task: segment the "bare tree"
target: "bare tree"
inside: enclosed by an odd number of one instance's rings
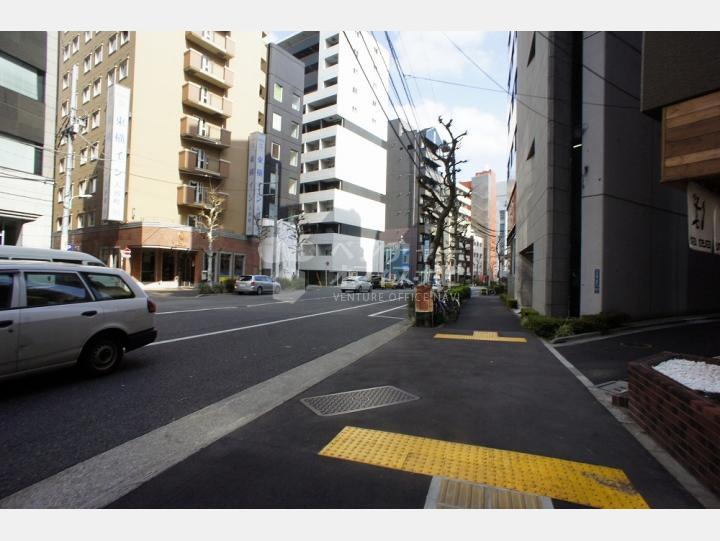
[[[297,213],[290,215],[287,219],[283,220],[288,224],[287,238],[290,244],[289,248],[295,254],[296,265],[294,277],[299,277],[299,258],[302,247],[310,242],[305,235],[305,228],[306,220],[304,212],[297,209]]]
[[[227,194],[217,191],[215,187],[211,186],[206,192],[205,201],[205,206],[198,216],[198,221],[201,227],[206,230],[208,241],[208,280],[212,285],[215,281],[214,270],[214,258],[213,243],[219,229],[221,227]]]
[[[446,122],[439,116],[438,121],[445,128],[450,140],[436,147],[428,146],[429,151],[434,159],[442,164],[442,169],[439,173],[439,178],[435,178],[431,175],[419,175],[417,180],[421,188],[425,189],[429,194],[429,201],[422,207],[434,226],[428,254],[426,261],[426,269],[434,270],[437,251],[443,246],[445,232],[449,224],[449,217],[458,204],[458,192],[456,182],[456,177],[459,170],[458,166],[467,160],[456,161],[456,152],[460,146],[462,138],[467,135],[467,131],[455,136],[452,130],[452,119]],[[444,268],[444,249],[441,253]]]

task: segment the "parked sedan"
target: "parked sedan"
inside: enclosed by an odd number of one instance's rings
[[[0,379],[23,373],[29,373],[63,365],[77,363],[88,372],[95,374],[109,373],[117,367],[125,353],[153,342],[157,335],[154,325],[155,305],[131,277],[120,269],[60,263],[34,263],[7,261],[0,263]]]
[[[399,280],[397,284],[397,288],[401,289],[405,289],[407,288],[411,289],[415,287],[415,283],[410,280],[405,278]]]
[[[279,293],[281,288],[280,284],[274,281],[269,277],[265,275],[243,275],[235,283],[235,290],[238,294],[249,293],[260,295],[264,293]]]
[[[372,285],[370,281],[368,281],[366,277],[362,276],[351,276],[343,279],[341,283],[340,288],[342,292],[368,292],[372,289]]]

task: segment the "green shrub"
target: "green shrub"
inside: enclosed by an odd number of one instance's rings
[[[213,284],[212,288],[212,292],[215,293],[221,293],[225,292],[225,287],[223,284],[217,283],[219,284]]]
[[[507,294],[503,293],[502,292],[499,296],[501,301],[505,304],[507,305],[508,301],[508,297]]]
[[[235,279],[231,277],[222,277],[220,280],[224,292],[230,292],[230,293],[234,292],[235,288]]]
[[[280,285],[282,289],[291,290],[301,290],[305,289],[305,283],[304,278],[299,277],[290,279],[286,278],[280,278],[276,280]]]
[[[508,299],[506,296],[506,305],[513,310],[518,308],[518,301],[515,299]]]
[[[575,334],[573,326],[573,321],[567,320],[558,327],[555,333],[554,338],[565,337]]]
[[[213,291],[212,286],[207,282],[200,282],[198,286],[198,292],[201,294],[211,294]]]
[[[456,297],[462,300],[467,299],[471,297],[471,290],[469,286],[465,285],[459,285],[448,288],[447,292],[448,296]]]
[[[538,311],[530,307],[522,307],[520,311],[521,317],[526,317],[532,315],[539,315]]]
[[[531,314],[521,319],[521,323],[524,327],[533,332],[537,335],[544,338],[551,338],[555,336],[558,329],[565,321],[564,319],[550,316],[545,316],[537,314]]]

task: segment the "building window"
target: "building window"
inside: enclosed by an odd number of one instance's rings
[[[99,142],[94,142],[91,148],[90,155],[90,160],[95,162],[98,158],[99,152]]]
[[[358,90],[357,91],[357,87],[353,87],[352,90],[353,93],[357,94]]]
[[[260,84],[259,89],[259,94],[260,98],[265,99],[265,89],[264,85]]]
[[[263,73],[267,73],[267,63],[266,59],[262,58],[261,57],[260,66],[261,70]]]
[[[196,154],[196,167],[199,169],[203,169],[207,168],[208,164],[208,160],[206,151],[202,149],[194,148],[193,150]]]
[[[65,173],[65,158],[61,158],[59,161],[59,165],[58,168],[60,173]]]
[[[101,94],[101,90],[102,84],[101,78],[98,78],[94,81],[93,86],[93,97],[99,96]]]
[[[62,80],[62,88],[63,90],[68,88],[69,84],[69,73],[67,73],[63,75]]]
[[[61,231],[62,229],[62,218],[58,218],[56,221],[56,231]]]
[[[196,227],[198,226],[198,222],[197,215],[188,215],[187,218],[187,225],[191,227]]]
[[[296,179],[290,178],[288,181],[288,193],[291,195],[297,195],[298,191],[298,180]]]
[[[92,67],[92,55],[88,55],[84,58],[83,63],[83,73],[86,73],[90,71]]]
[[[87,147],[80,151],[79,159],[80,163],[80,165],[86,164],[88,160],[88,151]]]
[[[65,117],[68,115],[69,107],[69,103],[67,100],[63,102],[61,106],[61,117]]]
[[[80,40],[79,36],[75,36],[75,37],[72,41],[72,52],[73,54],[79,51],[80,45]]]
[[[57,192],[57,203],[62,203],[63,201],[64,188],[59,188]]]
[[[63,61],[67,61],[69,59],[70,55],[70,44],[66,44],[63,49]]]
[[[274,99],[279,102],[283,102],[283,87],[277,83],[274,83],[273,94]]]
[[[291,135],[291,136],[295,138],[299,138],[300,135],[299,130],[299,124],[295,122],[292,122]]]
[[[129,42],[129,31],[121,31],[120,34],[120,46],[122,46]]]
[[[89,42],[92,38],[92,34],[93,35],[92,31],[85,31],[84,34],[84,39],[85,43]]]
[[[91,119],[91,129],[94,129],[99,127],[100,121],[100,112],[99,110],[92,112]]]
[[[290,150],[290,166],[292,166],[297,167],[299,162],[299,152],[295,150]]]
[[[88,191],[89,189],[88,193],[93,194],[96,192],[97,182],[97,177],[91,177],[89,180]]]
[[[535,55],[536,35],[535,31],[534,33],[533,31],[528,59],[527,64],[528,66],[532,61]]]
[[[264,126],[265,122],[265,117],[264,113],[260,112],[258,114],[258,124],[262,126]]]
[[[234,276],[240,276],[245,274],[245,254],[234,254]]]
[[[205,40],[212,42],[214,42],[214,32],[212,31],[204,30],[200,32],[202,36]]]
[[[272,128],[278,132],[282,131],[282,116],[276,113],[272,113]]]
[[[301,97],[297,95],[293,94],[292,109],[298,111],[300,111],[301,105]]]
[[[278,143],[272,142],[271,145],[271,157],[274,159],[279,160],[280,158],[280,146]]]
[[[82,103],[84,104],[90,101],[91,93],[91,89],[90,84],[83,89],[82,94]]]
[[[84,227],[84,215],[80,213],[77,215],[76,222],[76,226],[79,230],[80,229]]]
[[[87,190],[88,182],[87,180],[81,180],[79,184],[78,191],[78,195],[85,195],[87,194]]]
[[[108,88],[114,84],[115,80],[115,68],[114,68],[107,72],[107,85],[106,85]]]
[[[118,36],[119,35],[115,34],[109,38],[108,45],[108,54],[110,55],[117,51],[118,47]]]
[[[117,80],[122,80],[128,76],[128,59],[126,59],[120,63],[119,68],[119,79]]]
[[[95,49],[94,54],[94,61],[95,65],[96,65],[100,64],[103,60],[103,45],[101,45]]]
[[[35,100],[39,100],[43,99],[44,89],[44,76],[35,69],[7,55],[0,53],[0,86],[24,95]]]
[[[209,93],[208,88],[203,86],[199,88],[199,101],[204,104],[208,104],[209,102]]]
[[[95,213],[93,212],[89,212],[85,214],[85,226],[87,227],[91,227],[95,225]]]

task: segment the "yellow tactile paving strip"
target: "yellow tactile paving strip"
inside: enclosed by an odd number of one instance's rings
[[[415,473],[461,480],[545,496],[597,508],[648,508],[647,503],[634,488],[622,470],[542,456],[388,432],[346,426],[319,454],[325,456]]]
[[[438,333],[434,335],[434,338],[441,339],[463,340],[486,341],[520,343],[526,343],[528,339],[521,337],[500,337],[497,332],[485,331],[474,331],[472,335],[451,334],[445,333]]]

